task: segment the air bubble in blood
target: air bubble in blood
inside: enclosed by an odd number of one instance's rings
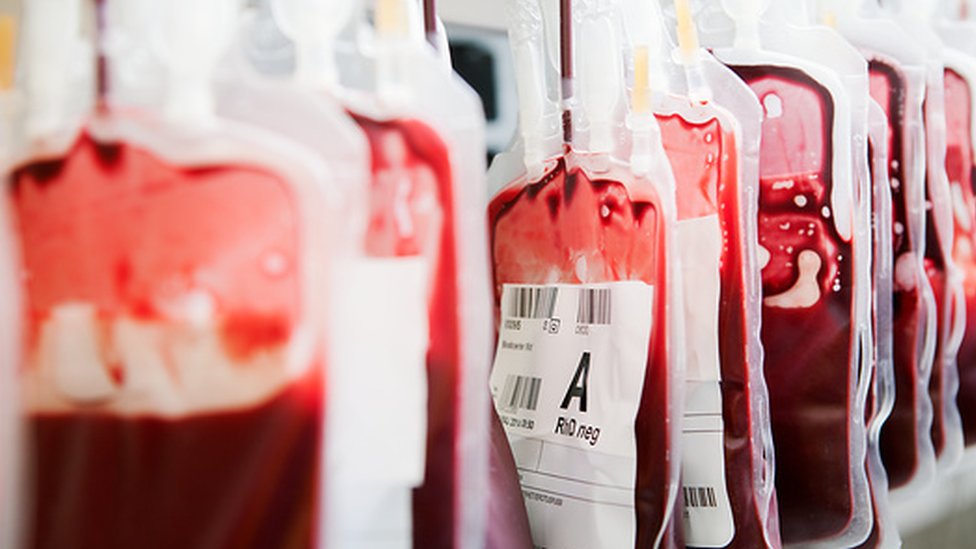
[[[277,278],[286,274],[289,266],[287,258],[279,252],[271,252],[264,256],[261,261],[261,266],[264,273],[273,278]]]
[[[783,114],[783,105],[782,100],[778,95],[771,93],[763,97],[763,104],[767,117],[771,119],[781,118]]]

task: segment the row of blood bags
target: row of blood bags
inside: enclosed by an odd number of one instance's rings
[[[245,9],[235,0],[29,0],[22,5],[16,86],[2,92],[3,191],[0,204],[0,547],[65,549],[232,548],[528,548],[528,526],[512,458],[487,390],[492,336],[485,209],[484,116],[479,100],[450,70],[443,33],[429,1],[269,0]],[[0,20],[1,59],[8,58],[13,18]]]
[[[0,514],[5,539],[32,547],[275,546],[402,544],[422,546],[564,547],[898,545],[887,510],[887,484],[906,494],[930,481],[936,463],[951,464],[961,449],[954,355],[963,334],[961,279],[973,190],[941,169],[942,119],[948,123],[948,169],[962,175],[972,163],[966,41],[969,25],[912,5],[886,11],[871,3],[740,2],[514,1],[508,5],[522,111],[520,140],[496,162],[485,236],[478,105],[423,42],[440,36],[434,19],[407,0],[371,4],[369,25],[356,3],[275,0],[249,12],[241,25],[234,1],[182,2],[34,0],[26,4],[22,85],[7,94],[5,274],[4,327],[5,406],[17,405],[26,421],[3,424]],[[488,353],[488,255],[492,260],[498,343],[490,387],[512,451],[481,400]],[[97,41],[79,34],[82,15],[95,14]],[[945,48],[914,16],[959,45]]]
[[[489,385],[518,469],[534,545],[554,549],[585,547],[899,547],[888,499],[915,496],[960,461],[966,443],[976,443],[976,320],[976,261],[976,18],[968,0],[604,0],[508,0],[508,19],[520,101],[520,135],[490,168],[489,230],[499,342]]]

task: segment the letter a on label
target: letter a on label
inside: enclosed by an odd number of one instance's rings
[[[580,398],[579,407],[580,412],[587,412],[587,387],[590,362],[590,351],[585,351],[582,356],[570,386],[561,404],[561,409],[568,409],[573,398]]]

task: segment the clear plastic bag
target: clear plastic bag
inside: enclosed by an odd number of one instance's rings
[[[488,376],[491,352],[491,308],[486,229],[484,224],[485,198],[484,116],[479,98],[427,45],[420,41],[406,44],[388,43],[376,59],[379,77],[372,102],[348,101],[347,106],[367,135],[373,151],[374,176],[382,174],[384,162],[395,170],[399,161],[417,174],[413,209],[419,226],[429,206],[422,193],[430,193],[428,177],[435,176],[443,218],[436,248],[427,243],[420,248],[426,253],[439,248],[431,283],[433,288],[430,322],[431,346],[428,353],[429,417],[425,483],[414,493],[414,547],[443,546],[476,547],[485,542],[488,494],[508,486],[489,484],[490,432],[489,401],[483,385]],[[399,149],[389,140],[398,134],[411,153],[399,159]],[[385,62],[397,68],[396,80],[387,81],[383,75]],[[492,462],[496,477],[505,462]],[[396,85],[403,85],[403,96],[397,97]],[[444,516],[453,517],[449,528],[444,523]],[[521,508],[507,509],[517,516]],[[388,223],[394,212],[386,213]],[[502,492],[503,500],[512,496]],[[370,223],[371,230],[380,226]]]
[[[859,16],[854,6],[847,3],[833,2],[821,6],[821,16],[835,22],[837,29],[857,47],[868,61],[872,97],[886,112],[888,123],[889,176],[893,197],[893,248],[895,267],[893,318],[894,342],[893,352],[896,386],[894,411],[882,430],[881,449],[891,488],[906,493],[911,493],[931,482],[935,472],[935,455],[930,436],[933,411],[928,389],[937,332],[935,302],[923,262],[926,248],[925,158],[922,110],[924,91],[924,55],[911,39],[899,36],[901,32],[894,22],[877,16],[877,11],[868,9],[870,2],[863,5],[868,17]]]
[[[17,380],[17,365],[22,337],[21,328],[21,293],[17,283],[16,252],[13,243],[13,227],[10,217],[10,207],[5,195],[0,192],[0,547],[19,547],[22,521],[20,517],[21,509],[17,502],[21,495],[21,481],[23,477],[22,428]],[[15,43],[18,26],[14,17],[0,13],[0,165],[4,165],[12,151],[14,112],[23,99],[20,91],[12,88],[15,69]]]
[[[678,59],[681,63],[668,63],[671,96],[661,99],[655,109],[662,128],[664,146],[676,175],[679,237],[685,285],[696,290],[686,293],[685,317],[688,354],[682,479],[684,496],[686,545],[693,547],[777,547],[781,545],[773,479],[773,450],[759,330],[761,282],[756,254],[759,163],[762,109],[753,93],[732,71],[698,48],[687,6],[675,5],[680,51],[673,55],[660,55],[661,59]],[[716,288],[714,305],[703,301],[707,288]],[[716,492],[715,505],[699,494]],[[719,264],[713,282],[706,275]],[[714,238],[717,248],[707,246],[708,237]],[[722,430],[714,430],[714,421],[721,420]]]
[[[532,0],[513,3],[511,34],[516,55],[522,108],[520,140],[494,162],[490,175],[494,196],[489,211],[497,312],[500,319],[499,347],[491,382],[495,402],[519,466],[535,545],[562,547],[603,545],[665,547],[682,546],[676,511],[679,466],[681,363],[672,354],[681,339],[680,326],[672,316],[681,302],[675,261],[670,256],[674,210],[673,178],[648,101],[646,54],[634,65],[640,89],[626,128],[619,16],[615,1],[601,6],[572,2],[575,18],[548,11]],[[548,60],[544,35],[546,15],[551,23],[548,32],[567,39],[568,22],[574,19],[581,51],[575,65],[563,50],[562,63],[565,147],[560,143],[557,108],[546,83]]]
[[[13,245],[13,227],[9,218],[9,205],[5,196],[0,196],[0,305],[0,385],[0,547],[19,547],[22,520],[20,516],[22,510],[17,502],[21,494],[21,481],[23,477],[22,424],[20,420],[19,399],[17,388],[17,365],[22,337],[20,313],[21,309],[20,292],[16,280],[16,251]]]
[[[422,326],[423,350],[420,375],[397,376],[424,398],[419,453],[389,446],[400,437],[377,441],[361,435],[357,394],[352,384],[332,389],[344,402],[332,417],[349,428],[331,438],[330,463],[343,482],[330,492],[329,540],[336,545],[384,542],[400,546],[473,547],[484,543],[489,460],[488,403],[484,387],[490,353],[490,319],[484,226],[484,189],[472,183],[484,179],[483,115],[477,98],[425,45],[410,3],[377,5],[375,28],[362,22],[358,3],[341,5],[345,17],[352,15],[352,28],[329,2],[275,2],[253,24],[253,32],[273,30],[277,23],[260,20],[275,14],[281,27],[296,41],[297,58],[259,54],[266,73],[286,73],[293,64],[298,85],[323,105],[339,100],[369,149],[371,172],[356,182],[368,197],[363,214],[366,232],[357,241],[360,269],[366,265],[393,295],[419,295],[422,300],[401,310],[414,320],[385,323],[387,338],[401,340],[412,324]],[[369,415],[386,424],[376,406],[398,415],[366,370],[349,361],[346,382],[370,385],[377,399]],[[380,316],[389,317],[394,303],[365,287],[360,295],[376,304]],[[337,55],[324,67],[314,48],[303,48],[304,41],[315,45],[324,40]],[[323,153],[342,160],[341,138],[323,134],[320,145],[333,142]],[[407,476],[389,476],[389,469],[402,470],[418,454],[420,468]],[[504,461],[492,464],[492,480],[515,475],[514,469],[504,472]],[[362,276],[352,271],[347,286],[360,288]],[[349,355],[363,361],[363,352],[350,348]],[[362,325],[354,330],[375,333],[378,328]],[[404,278],[391,269],[403,269],[414,274]],[[389,357],[407,367],[401,354]],[[525,509],[504,509],[513,517]],[[315,142],[307,134],[302,142]],[[403,486],[418,489],[404,493]]]
[[[961,272],[965,293],[967,323],[958,355],[958,368],[960,383],[957,398],[966,444],[972,446],[976,441],[976,376],[973,371],[976,361],[976,259],[971,251],[976,245],[976,222],[971,219],[976,203],[973,195],[976,183],[972,176],[975,140],[972,133],[976,127],[973,117],[976,112],[973,87],[976,77],[976,45],[971,38],[976,25],[971,20],[959,21],[945,19],[937,22],[936,30],[947,47],[945,51],[946,67],[945,79],[948,132],[947,169],[952,192],[956,236],[953,251],[953,256]]]
[[[887,117],[880,105],[872,101],[870,108],[869,144],[871,155],[871,171],[873,183],[872,232],[874,237],[873,302],[874,334],[876,367],[867,406],[868,444],[867,467],[872,498],[873,526],[867,540],[857,547],[864,549],[901,547],[901,539],[890,508],[887,473],[882,462],[880,448],[881,429],[893,409],[895,401],[895,373],[893,365],[893,344],[892,329],[894,261],[893,256],[892,190],[888,173],[890,165],[886,147],[889,140]]]
[[[925,134],[927,191],[926,199],[932,206],[927,212],[925,268],[935,297],[938,325],[935,355],[929,387],[934,412],[931,435],[939,470],[951,470],[961,459],[964,445],[961,421],[956,400],[959,382],[958,378],[957,355],[966,323],[962,276],[952,257],[954,234],[952,195],[946,172],[946,146],[945,59],[942,41],[930,28],[933,5],[931,1],[903,3],[894,19],[906,34],[922,46],[926,60],[926,87],[923,111]]]
[[[335,299],[330,303],[330,317],[336,338],[330,348],[327,439],[328,451],[326,470],[329,480],[324,495],[326,515],[322,517],[324,545],[355,547],[378,543],[391,547],[412,546],[412,491],[423,482],[426,457],[427,395],[426,357],[430,339],[429,304],[431,268],[427,260],[413,248],[400,255],[376,253],[371,224],[378,210],[371,207],[371,158],[367,136],[337,100],[339,60],[308,46],[308,41],[332,43],[336,32],[348,24],[349,8],[343,18],[329,2],[276,2],[244,24],[236,55],[226,62],[220,82],[222,113],[267,128],[310,148],[329,165],[333,180],[345,196],[347,224],[343,232],[351,257],[338,268]],[[297,57],[272,55],[254,39],[255,34],[278,32],[272,12],[295,41]],[[275,109],[259,108],[263,103],[275,104]]]
[[[322,460],[326,311],[330,258],[337,248],[329,238],[342,212],[328,194],[327,170],[309,151],[267,132],[213,116],[209,76],[229,38],[236,8],[232,3],[168,3],[160,8],[158,24],[162,54],[174,76],[163,109],[138,110],[108,103],[83,111],[80,121],[65,115],[64,104],[85,92],[63,94],[66,54],[77,38],[80,3],[44,0],[27,5],[29,97],[20,152],[7,173],[21,267],[31,278],[24,286],[28,335],[19,380],[27,426],[26,448],[33,465],[26,481],[27,545],[31,547],[208,547],[234,545],[309,546],[315,541]],[[184,25],[187,12],[201,25]],[[76,89],[95,88],[91,79]]]
[[[728,8],[740,21],[734,38],[727,25],[722,31],[720,12],[707,15],[708,36],[717,57],[747,81],[765,108],[759,217],[760,250],[765,257],[763,335],[776,455],[776,486],[785,543],[856,544],[870,534],[871,512],[865,463],[864,401],[871,378],[873,348],[869,326],[861,320],[870,317],[870,240],[866,169],[866,81],[857,59],[836,36],[816,35],[778,20],[775,25],[759,25],[750,7],[729,3]],[[769,50],[767,46],[831,63],[833,68]],[[853,97],[863,83],[864,100]],[[810,45],[827,39],[819,52]],[[806,450],[815,446],[821,450],[815,453]]]

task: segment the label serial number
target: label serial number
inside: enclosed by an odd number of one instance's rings
[[[501,422],[504,426],[509,427],[530,430],[534,429],[535,423],[533,419],[516,417],[504,415],[500,415]]]

